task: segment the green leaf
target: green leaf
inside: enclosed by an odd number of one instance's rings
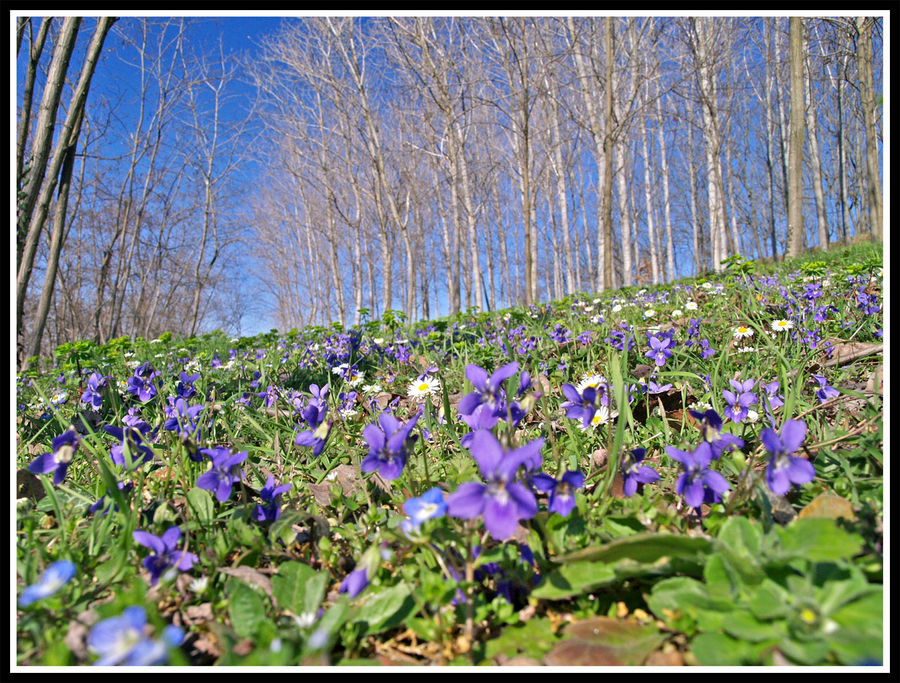
[[[748,664],[761,664],[762,652],[769,647],[769,643],[761,644],[755,644],[737,639],[722,633],[702,633],[694,638],[691,642],[691,649],[699,664],[706,666],[732,666]]]
[[[211,522],[215,518],[213,501],[208,491],[194,486],[187,494],[187,498],[188,504],[192,512],[197,519],[202,522],[207,523]]]
[[[531,595],[539,599],[560,600],[584,593],[596,587],[615,581],[616,575],[612,566],[599,562],[580,561],[568,563],[548,573],[541,584],[532,591]]]
[[[298,616],[305,613],[315,613],[320,605],[324,596],[327,583],[330,577],[327,571],[318,572],[303,563],[291,561],[279,566],[277,575],[272,576],[272,591],[278,605],[281,609],[289,611]]]
[[[789,603],[789,593],[775,582],[767,578],[759,585],[752,588],[746,593],[746,601],[752,614],[757,618],[765,620],[788,616],[790,612]]]
[[[362,636],[370,635],[398,625],[415,611],[415,602],[412,597],[409,587],[405,583],[401,583],[392,587],[376,592],[372,592],[363,603],[352,618],[353,623],[362,623],[366,625]]]
[[[565,563],[589,560],[597,562],[611,563],[626,558],[650,564],[663,557],[693,557],[711,552],[712,542],[706,538],[663,533],[644,533],[620,538],[599,547],[590,547],[553,559],[558,563]]]
[[[761,621],[751,614],[740,610],[736,610],[728,615],[728,619],[724,621],[723,630],[728,634],[741,639],[753,642],[757,642],[782,638],[786,636],[786,630],[782,621],[774,623]]]
[[[246,638],[254,635],[257,628],[266,618],[263,600],[254,590],[244,583],[240,583],[232,593],[229,602],[229,610],[232,626],[239,635]]]
[[[694,579],[686,577],[673,577],[659,582],[654,587],[652,593],[647,600],[647,604],[655,615],[676,627],[687,626],[693,621],[702,630],[717,630],[722,628],[736,606],[733,600],[715,598],[709,594],[705,585]],[[684,623],[686,617],[688,624]]]
[[[883,618],[883,591],[879,586],[876,592],[846,605],[832,615],[833,621],[839,625],[839,629],[828,637],[832,651],[842,664],[853,665],[882,663],[884,655]]]
[[[485,644],[484,659],[492,659],[498,655],[503,654],[511,658],[517,656],[524,656],[538,660],[551,650],[559,638],[554,635],[551,622],[546,619],[532,619],[524,624],[512,625],[504,629],[499,637],[490,640]]]
[[[785,528],[775,527],[779,537],[782,555],[787,558],[796,557],[815,562],[829,562],[851,557],[862,549],[862,540],[860,536],[845,531],[837,526],[835,520],[820,518],[798,518]]]

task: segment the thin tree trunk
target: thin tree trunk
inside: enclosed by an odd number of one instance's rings
[[[856,24],[859,34],[857,46],[857,60],[860,83],[860,96],[864,120],[866,139],[866,164],[870,229],[874,240],[881,241],[883,232],[881,179],[878,168],[878,144],[875,120],[875,97],[872,64],[873,43],[872,38],[872,26],[875,20],[867,17],[856,17]]]
[[[805,114],[803,86],[802,19],[798,17],[790,17],[790,75],[791,92],[788,193],[788,256],[797,257],[802,251],[805,228],[803,218],[803,180],[802,173],[804,126]]]

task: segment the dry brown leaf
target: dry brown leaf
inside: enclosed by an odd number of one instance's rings
[[[619,666],[623,663],[616,657],[610,648],[591,644],[579,640],[573,639],[560,642],[543,658],[543,664],[550,666]]]
[[[270,578],[252,567],[246,566],[239,566],[231,568],[222,568],[218,569],[219,572],[239,579],[257,586],[263,590],[270,599],[274,599],[273,596]]]
[[[816,498],[801,510],[798,515],[801,518],[825,518],[834,519],[843,518],[853,522],[856,519],[852,505],[848,500],[842,497],[824,493]]]

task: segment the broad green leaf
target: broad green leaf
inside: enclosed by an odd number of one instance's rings
[[[616,577],[613,567],[600,562],[581,561],[566,564],[546,574],[541,584],[531,592],[532,596],[540,599],[555,600],[563,599],[586,592],[594,588],[614,581]]]
[[[762,653],[771,646],[767,643],[756,644],[733,638],[723,633],[702,633],[694,638],[691,642],[691,649],[699,664],[706,666],[732,666],[761,664]]]
[[[783,622],[762,622],[750,613],[738,609],[729,614],[723,625],[723,630],[734,637],[753,642],[758,642],[786,637],[786,628]]]
[[[693,557],[710,552],[713,543],[707,538],[663,533],[643,533],[617,539],[601,546],[587,548],[554,558],[556,563],[567,563],[587,560],[597,562],[612,563],[625,558],[647,563],[651,563],[663,557]]]
[[[415,604],[408,586],[404,582],[392,587],[376,591],[370,588],[370,593],[351,618],[354,623],[361,622],[367,624],[363,635],[370,635],[397,625],[414,612]]]
[[[237,634],[245,638],[253,636],[259,624],[266,618],[263,600],[252,588],[245,584],[241,583],[236,588],[231,595],[229,602],[229,610],[232,626]]]
[[[187,494],[187,498],[188,504],[192,512],[197,519],[202,522],[211,522],[214,518],[214,504],[209,492],[203,489],[194,486]]]
[[[499,637],[489,640],[485,645],[484,658],[491,659],[500,654],[504,654],[510,657],[519,656],[531,657],[538,660],[553,648],[560,639],[554,634],[551,622],[546,619],[535,618],[523,624],[512,625],[505,628]]]
[[[851,557],[859,552],[862,546],[861,538],[856,534],[849,533],[838,527],[834,520],[821,518],[807,518],[795,520],[785,528],[776,527],[775,531],[779,535],[781,552],[784,557],[796,557],[815,562],[826,562]]]
[[[282,609],[287,610],[298,616],[305,613],[316,612],[324,596],[326,584],[330,577],[327,571],[318,572],[303,563],[291,561],[279,565],[278,574],[272,577],[272,591],[278,606]]]
[[[790,612],[789,603],[789,593],[782,587],[770,579],[766,579],[760,584],[747,591],[745,601],[754,617],[765,620],[788,616]]]

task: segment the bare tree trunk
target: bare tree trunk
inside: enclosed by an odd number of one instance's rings
[[[842,227],[842,238],[845,245],[850,244],[850,227],[851,223],[847,173],[846,144],[844,118],[843,86],[846,76],[848,58],[845,56],[839,60],[840,68],[837,78],[837,93],[838,127],[837,136],[839,167],[839,177]]]
[[[614,34],[613,18],[608,16],[604,18],[604,49],[606,61],[605,116],[605,132],[603,142],[604,174],[602,174],[603,186],[602,202],[604,231],[605,235],[605,256],[603,272],[603,289],[609,289],[613,288],[613,276],[612,257],[614,238],[612,221],[613,153],[614,135],[613,106],[614,72],[615,67]]]
[[[31,342],[32,355],[36,355],[45,324],[55,283],[58,261],[65,233],[66,210],[75,149],[80,132],[90,83],[107,33],[115,20],[111,18],[99,18],[62,128],[48,170],[47,180],[42,183],[35,213],[26,212],[31,220],[26,238],[25,249],[17,283],[17,336],[22,334],[22,317],[24,301],[39,236],[43,229],[53,192],[59,178],[60,182],[57,211],[62,210],[62,215],[54,217],[56,223],[44,285],[49,291],[42,291]],[[35,175],[29,178],[27,200],[33,189],[36,196],[38,186],[31,183],[39,176]],[[67,40],[76,41],[77,23],[69,38],[60,37],[60,41]],[[71,56],[71,46],[60,48]],[[57,107],[60,100],[57,96],[53,98]],[[48,89],[57,87],[48,81]],[[67,20],[62,31],[67,35],[66,30]],[[68,55],[65,59],[66,67],[69,60]],[[66,69],[61,72],[64,79]],[[35,139],[42,139],[39,133]]]
[[[666,259],[668,275],[668,281],[675,280],[674,249],[671,216],[669,186],[669,174],[664,133],[664,122],[662,111],[661,98],[657,95],[656,102],[656,108],[661,165],[660,170],[663,183],[663,200],[666,242]]]
[[[622,241],[622,278],[624,287],[630,287],[633,283],[633,275],[632,248],[630,216],[627,200],[627,171],[628,167],[626,155],[626,144],[620,137],[615,144],[615,156],[619,160],[617,173],[618,181],[618,196]]]
[[[789,257],[797,257],[802,251],[805,228],[803,218],[803,180],[802,173],[804,126],[805,114],[803,86],[802,22],[801,17],[790,17],[790,53],[791,93],[788,190],[788,226],[787,239]]]
[[[651,178],[650,163],[647,140],[649,136],[645,122],[641,121],[641,138],[644,172],[644,190],[646,210],[646,223],[650,251],[652,283],[660,284],[660,267],[654,221],[654,215],[651,189],[654,185]]]
[[[17,190],[22,190],[24,181],[24,154],[28,135],[30,131],[34,84],[39,64],[40,58],[52,21],[52,17],[44,17],[37,35],[31,42],[29,49],[29,58],[23,90],[23,101],[17,134],[16,151],[16,168]],[[31,18],[20,18],[20,21],[27,22],[30,27]]]
[[[872,26],[875,20],[867,17],[856,17],[856,24],[859,34],[857,46],[857,61],[860,84],[860,97],[862,105],[866,137],[866,163],[868,194],[868,205],[871,230],[873,239],[881,242],[883,233],[881,180],[878,168],[878,144],[875,120],[875,97],[872,64],[873,45],[872,40]]]
[[[818,245],[819,249],[826,250],[829,244],[829,234],[826,211],[826,203],[824,191],[824,183],[821,159],[819,149],[816,106],[812,82],[808,35],[804,31],[803,51],[806,104],[806,121],[809,139],[810,164],[813,176],[813,188],[816,202]]]

